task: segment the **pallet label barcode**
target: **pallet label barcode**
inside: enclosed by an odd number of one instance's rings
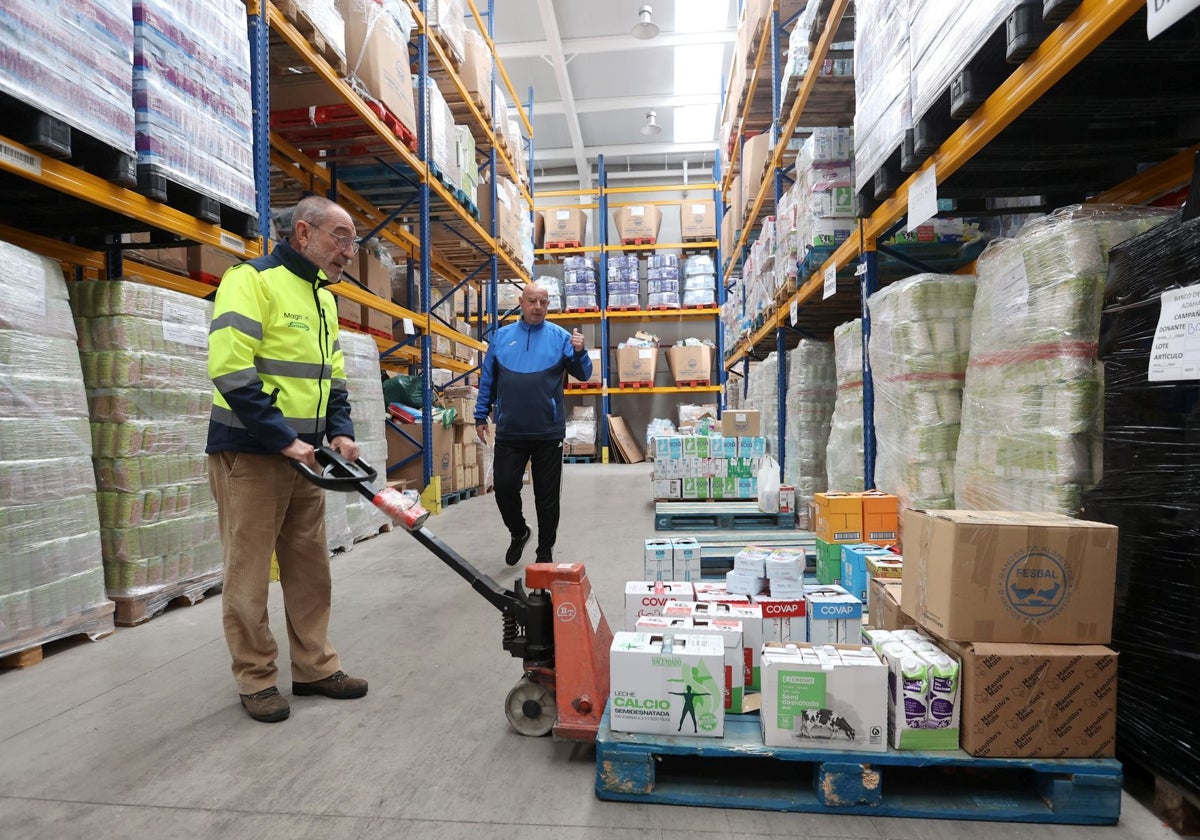
[[[231,234],[225,232],[221,232],[219,237],[222,246],[244,256],[246,252],[246,246],[244,240]]]
[[[29,153],[0,139],[0,159],[5,161],[34,175],[40,176],[42,172],[41,160],[40,156]]]

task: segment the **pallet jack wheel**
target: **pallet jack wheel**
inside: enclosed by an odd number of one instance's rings
[[[540,737],[550,733],[557,719],[557,711],[555,695],[550,689],[532,680],[528,677],[523,677],[508,694],[505,707],[506,716],[514,729],[522,735]]]

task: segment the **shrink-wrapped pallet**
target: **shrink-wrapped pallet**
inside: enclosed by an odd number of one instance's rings
[[[339,342],[343,355],[347,387],[356,442],[360,448],[360,458],[374,466],[383,468],[387,461],[386,421],[379,361],[379,350],[374,339],[369,336],[348,330],[340,330]],[[338,522],[331,523],[329,501],[338,496],[344,497],[344,513],[349,537],[353,541],[374,535],[391,520],[360,493],[327,493],[327,527]],[[328,534],[330,544],[334,545],[332,534]]]
[[[826,457],[827,489],[846,492],[862,491],[864,487],[863,391],[862,319],[856,319],[838,326],[834,332],[836,394]]]
[[[809,521],[808,504],[813,498],[813,494],[827,490],[826,457],[836,393],[834,349],[830,343],[803,339],[788,354],[788,386],[786,395],[787,423],[785,442],[784,483],[794,486],[798,528],[811,531],[816,525]]]

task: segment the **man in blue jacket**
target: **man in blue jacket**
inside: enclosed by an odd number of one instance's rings
[[[482,364],[475,420],[478,439],[487,444],[489,412],[497,426],[494,453],[494,487],[497,506],[512,539],[505,558],[507,565],[516,565],[532,533],[523,516],[521,498],[522,478],[527,463],[531,469],[538,526],[536,562],[551,562],[559,518],[562,465],[562,445],[565,437],[564,370],[579,380],[587,380],[593,371],[582,334],[577,329],[570,333],[558,325],[546,322],[549,297],[546,288],[533,282],[525,287],[520,297],[521,319],[498,330]]]

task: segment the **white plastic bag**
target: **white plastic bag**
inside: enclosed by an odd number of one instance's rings
[[[480,441],[479,444],[483,453],[483,467],[482,492],[486,492],[494,487],[494,445],[490,438],[486,443]]]
[[[757,476],[757,483],[758,505],[761,511],[769,513],[778,513],[780,496],[780,466],[772,457],[766,456],[762,460]]]

